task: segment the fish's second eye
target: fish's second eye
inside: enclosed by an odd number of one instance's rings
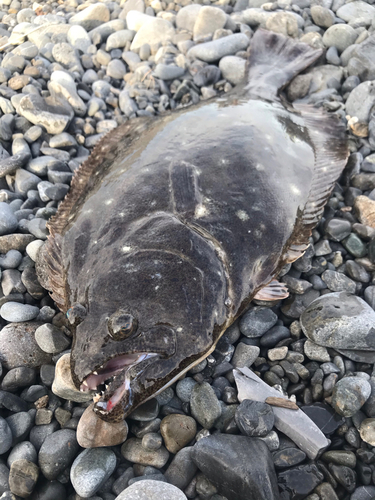
[[[76,303],[67,311],[66,315],[69,322],[72,326],[78,326],[83,320],[86,315],[86,308],[82,305],[78,303]]]
[[[108,321],[108,327],[109,333],[112,338],[117,341],[124,340],[136,331],[138,324],[137,319],[130,314],[125,312],[120,311],[111,316]]]

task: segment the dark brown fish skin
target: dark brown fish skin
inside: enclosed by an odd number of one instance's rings
[[[305,244],[321,213],[317,208],[323,206],[347,156],[344,133],[335,120],[312,110],[291,113],[275,95],[282,82],[277,74],[275,86],[268,81],[261,86],[261,72],[252,85],[238,87],[232,94],[157,118],[141,119],[118,128],[100,143],[74,180],[71,193],[50,225],[51,235],[45,252],[50,268],[47,285],[62,310],[66,311],[76,304],[82,304],[88,312],[79,325],[73,327],[72,372],[77,388],[86,377],[110,359],[126,353],[149,352],[158,355],[132,367],[131,391],[109,415],[97,408],[103,418],[114,421],[125,416],[193,364],[210,353],[224,331],[248,305],[257,291],[268,283],[288,260],[293,245]],[[109,336],[108,319],[120,309],[138,319],[138,329],[124,340],[116,341]],[[323,179],[315,177],[320,150],[328,147],[334,150],[335,171],[327,170],[327,187],[318,197],[311,194]],[[263,35],[265,45],[279,44],[283,36],[267,34]],[[111,385],[104,399],[108,399],[121,381],[121,377]],[[320,54],[309,48],[310,63]],[[311,219],[305,213],[311,200]],[[261,94],[267,86],[267,99]]]

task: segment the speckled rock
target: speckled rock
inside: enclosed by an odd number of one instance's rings
[[[186,495],[179,489],[174,486],[167,483],[146,479],[137,482],[128,487],[117,496],[115,500],[187,500]]]
[[[365,404],[371,393],[371,387],[369,382],[362,378],[349,376],[338,381],[333,390],[332,397],[332,406],[336,412],[345,417],[351,417]]]
[[[342,349],[375,350],[375,336],[371,334],[375,320],[375,312],[363,299],[345,292],[335,292],[321,297],[312,302],[303,313],[301,317],[301,325],[304,332],[307,337],[318,345],[335,348]]]

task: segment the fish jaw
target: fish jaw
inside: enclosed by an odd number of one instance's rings
[[[80,391],[83,392],[97,390],[103,385],[105,389],[97,393],[93,399],[95,403],[94,411],[104,420],[112,422],[116,422],[122,420],[125,416],[124,411],[124,407],[132,408],[133,400],[133,393],[132,386],[134,382],[142,372],[158,354],[154,353],[139,352],[137,353],[123,355],[113,358],[87,376],[80,385]]]

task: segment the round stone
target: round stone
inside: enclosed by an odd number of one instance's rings
[[[332,397],[332,406],[336,412],[345,417],[351,417],[365,404],[371,393],[371,386],[368,381],[360,377],[347,377],[338,381],[333,390]]]
[[[327,29],[323,36],[323,42],[326,47],[330,47],[332,46],[336,47],[339,52],[343,52],[346,48],[353,44],[358,36],[356,32],[351,26],[344,24],[335,24]]]
[[[169,452],[163,446],[156,450],[146,450],[142,445],[142,439],[134,438],[130,438],[122,445],[121,450],[123,457],[133,463],[134,463],[146,466],[152,466],[158,469],[162,468],[167,462],[169,457]]]
[[[10,322],[25,322],[34,319],[38,316],[39,312],[39,308],[31,305],[14,302],[7,302],[1,306],[0,311],[0,316],[4,319]]]
[[[0,331],[0,360],[5,368],[10,369],[22,366],[33,368],[39,367],[44,364],[51,363],[51,356],[40,349],[35,340],[35,331],[41,323],[36,322],[34,323],[13,323],[6,326]]]
[[[361,424],[359,429],[362,440],[371,445],[371,446],[375,446],[375,418],[367,418],[369,419],[364,419]]]
[[[70,17],[69,22],[70,24],[82,26],[85,30],[89,31],[94,29],[110,20],[110,12],[108,8],[105,4],[98,2],[90,5],[80,12]]]
[[[229,81],[232,85],[236,85],[242,82],[245,78],[245,74],[246,60],[240,57],[234,56],[226,56],[221,59],[219,65],[223,78]]]
[[[80,446],[84,448],[94,448],[106,446],[115,446],[122,443],[126,440],[128,432],[128,426],[125,420],[115,423],[107,422],[98,417],[96,413],[93,411],[94,403],[92,403],[84,412],[79,421],[77,429],[77,440]]]
[[[11,447],[13,438],[11,430],[6,420],[2,417],[0,417],[0,434],[1,438],[0,443],[0,455],[1,455],[7,452]]]
[[[77,389],[72,379],[70,363],[70,353],[65,354],[57,361],[55,371],[55,376],[52,387],[52,392],[56,395],[65,399],[77,402],[85,402],[91,400],[94,394],[94,391],[82,392]]]
[[[187,498],[183,492],[178,488],[168,483],[150,480],[142,480],[133,484],[124,490],[117,496],[115,500],[183,500],[187,500]]]
[[[18,225],[18,221],[9,205],[3,202],[0,202],[0,236],[3,235],[13,233],[17,229]]]
[[[213,388],[206,381],[193,387],[190,400],[191,412],[192,416],[206,429],[210,429],[214,424],[216,420],[220,417],[222,410],[219,401]]]
[[[59,328],[49,323],[47,323],[37,328],[35,332],[35,339],[39,346],[43,351],[48,353],[55,354],[62,352],[70,346],[71,341]]]
[[[195,420],[188,416],[176,414],[172,414],[165,417],[160,424],[160,431],[165,443],[167,450],[174,454],[175,454],[192,440],[196,434],[197,428]]]
[[[338,349],[375,350],[375,336],[372,335],[372,330],[375,319],[375,312],[363,299],[345,292],[335,292],[320,297],[311,303],[302,314],[300,321],[303,331],[308,338],[318,345]]]
[[[97,448],[93,449],[88,449],[79,454],[73,463],[70,472],[70,477],[74,488],[77,494],[85,498],[93,496],[107,480],[112,474],[116,466],[116,456],[113,451],[105,448]]]
[[[23,498],[29,497],[36,485],[38,479],[39,473],[39,469],[37,465],[24,459],[14,461],[10,469],[9,480],[9,486],[12,493],[19,496]]]
[[[47,435],[40,449],[38,457],[39,465],[44,476],[49,480],[56,479],[73,461],[79,449],[75,431],[68,429],[63,429],[55,432],[53,434]]]
[[[260,306],[255,306],[247,312],[241,317],[239,325],[241,333],[247,337],[251,338],[255,338],[260,337],[276,324],[278,318],[276,314],[269,308]]]
[[[271,406],[265,403],[249,400],[244,400],[238,407],[235,414],[235,420],[238,427],[243,434],[252,437],[265,437],[272,429],[274,424],[275,418],[273,410]]]

